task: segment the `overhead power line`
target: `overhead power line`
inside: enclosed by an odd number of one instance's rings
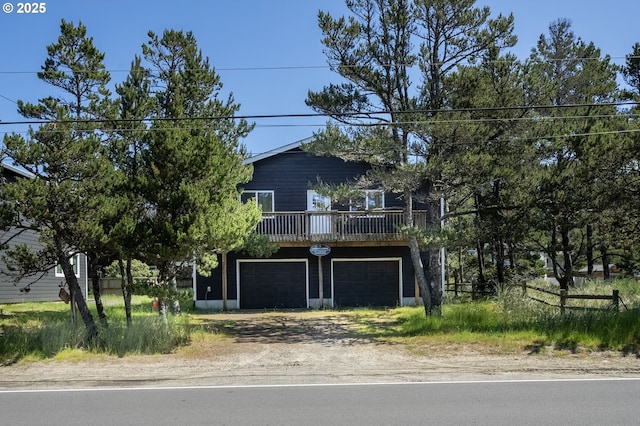
[[[164,122],[209,121],[236,120],[251,120],[297,118],[315,118],[319,117],[332,118],[351,118],[364,120],[392,114],[404,115],[419,114],[427,115],[482,112],[536,110],[547,110],[592,107],[612,107],[635,106],[640,105],[640,102],[632,101],[597,103],[554,105],[509,106],[447,109],[433,109],[398,111],[383,110],[366,112],[322,113],[271,114],[219,116],[181,117],[172,118],[164,117],[137,119],[126,119],[118,118],[114,119],[104,118],[58,120],[46,120],[42,119],[0,122],[0,125],[23,125],[56,124],[119,123]],[[506,117],[502,119],[508,120],[510,118]],[[395,124],[388,122],[384,124]]]
[[[339,127],[365,127],[394,126],[431,124],[461,124],[484,123],[509,122],[526,122],[557,121],[591,119],[636,118],[640,117],[640,113],[621,116],[609,114],[591,115],[573,115],[538,117],[520,117],[498,118],[483,118],[423,120],[402,121],[390,123],[366,123],[354,124],[334,123],[333,125]],[[267,124],[255,123],[255,127],[261,128],[313,127],[311,128],[324,127],[327,123],[283,123]],[[165,127],[161,128],[120,128],[116,127],[107,129],[111,132],[120,133],[147,131],[164,131],[170,128]],[[38,130],[47,133],[63,133],[67,130],[56,129],[46,130]],[[197,130],[202,127],[189,127],[178,127],[182,130]],[[29,131],[14,132],[0,132],[0,134],[8,134],[12,133],[21,134],[27,134]]]
[[[486,142],[501,143],[509,143],[529,141],[539,141],[566,138],[615,135],[623,135],[640,133],[640,129],[635,129],[627,129],[600,131],[563,133],[544,135],[513,135],[496,138],[486,139],[480,138],[474,141],[463,140],[453,141],[439,142],[439,145],[445,147],[463,146],[468,147],[476,143],[482,144]],[[141,130],[129,129],[111,129],[108,131],[122,134],[128,132],[136,132]],[[181,127],[180,130],[195,130],[200,129],[197,127]],[[0,132],[0,134],[24,134],[28,132]],[[63,130],[48,130],[43,133],[53,133],[64,132]],[[166,129],[144,129],[143,132],[158,130],[168,130]],[[265,127],[285,127],[288,125],[274,125],[272,126],[262,126]],[[317,128],[323,125],[303,125],[301,126],[313,127]],[[342,124],[338,124],[339,127],[348,127],[348,125]]]
[[[216,71],[232,72],[273,71],[302,70],[330,69],[339,66],[337,64],[327,64],[323,65],[286,65],[264,66],[244,66],[246,67],[237,66],[219,67],[213,66],[212,69]],[[577,57],[573,58],[569,58],[547,59],[543,61],[551,63],[598,60],[604,60],[606,57]],[[36,74],[44,70],[0,70],[0,75],[7,74]],[[623,56],[609,56],[608,59],[615,60],[640,59],[640,56],[628,55]],[[379,67],[392,66],[418,67],[417,60],[416,63],[398,64],[378,64]],[[499,59],[483,62],[486,63],[511,63],[520,60],[518,57],[513,60]],[[100,71],[106,71],[110,73],[127,73],[131,71],[130,69],[105,69]],[[359,65],[339,65],[344,68],[352,68],[359,67]],[[186,69],[183,71],[198,71],[196,70]],[[146,69],[146,71],[154,71],[151,69]]]
[[[12,99],[1,94],[0,93],[0,98],[4,99],[11,102],[15,104],[17,104],[17,102]]]

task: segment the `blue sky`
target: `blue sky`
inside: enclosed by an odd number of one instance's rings
[[[0,121],[9,122],[23,119],[17,114],[15,101],[19,99],[33,102],[52,93],[51,88],[39,82],[35,74],[47,58],[45,46],[57,40],[61,19],[85,24],[97,47],[106,53],[106,66],[111,71],[113,83],[124,80],[134,54],[139,54],[150,30],[160,34],[166,28],[180,29],[193,32],[203,52],[221,76],[225,95],[231,92],[242,106],[240,115],[298,114],[311,112],[304,102],[308,89],[319,90],[325,85],[338,80],[326,67],[317,20],[319,8],[335,15],[345,14],[344,0],[237,0],[233,1],[213,0],[52,0],[46,1],[46,12],[41,14],[16,14],[18,2],[11,0],[14,12],[0,14]],[[640,42],[640,28],[636,25],[640,12],[640,2],[636,0],[478,0],[476,5],[488,5],[495,15],[513,13],[519,42],[514,51],[520,57],[526,57],[541,34],[547,32],[549,23],[561,17],[572,19],[574,32],[586,41],[592,41],[619,64],[635,42]],[[258,153],[307,137],[322,126],[325,120],[321,118],[305,118],[291,119],[256,120],[257,127],[244,142],[251,152]],[[0,125],[0,138],[5,132],[24,131],[23,126]]]

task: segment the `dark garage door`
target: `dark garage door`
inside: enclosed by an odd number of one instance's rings
[[[399,281],[400,271],[399,260],[384,260],[382,261],[334,261],[333,266],[334,303],[336,307],[355,306],[394,306],[399,305]]]
[[[240,308],[247,309],[298,308],[307,308],[306,281],[306,263],[302,262],[240,262],[239,266],[240,280]]]

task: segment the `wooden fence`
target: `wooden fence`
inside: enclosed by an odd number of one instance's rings
[[[618,289],[613,289],[611,295],[600,295],[578,294],[569,294],[567,290],[561,289],[557,292],[544,288],[527,284],[523,286],[523,291],[530,299],[547,305],[559,307],[562,313],[564,313],[566,309],[578,309],[585,310],[610,308],[617,312],[619,311],[619,306],[621,301]],[[600,308],[596,307],[572,306],[567,306],[567,300],[592,300],[609,301],[611,305]],[[530,295],[527,290],[531,290],[557,297],[559,301],[558,305],[553,304],[541,299],[541,298]]]
[[[455,298],[463,294],[467,294],[472,295],[472,298],[488,296],[494,295],[495,291],[493,287],[487,285],[484,289],[480,289],[478,285],[471,282],[467,282],[455,283],[448,282],[445,286],[445,290],[447,294],[453,294]]]
[[[110,277],[106,278],[100,278],[100,288],[101,294],[121,294],[122,288],[121,278]],[[183,289],[192,288],[192,279],[186,280],[178,280],[178,288]],[[156,277],[137,278],[137,276],[133,281],[149,281],[153,283],[158,282]]]
[[[619,290],[613,289],[611,295],[575,294],[570,294],[565,290],[553,291],[549,289],[527,284],[522,286],[524,294],[532,300],[551,306],[558,307],[563,314],[566,309],[597,310],[611,308],[618,313],[621,302],[624,305],[619,295]],[[452,294],[456,297],[462,294],[469,294],[473,297],[481,297],[493,294],[495,292],[484,292],[474,287],[472,283],[464,282],[466,283],[447,283],[445,289],[448,294]],[[566,303],[570,300],[587,300],[606,301],[610,302],[606,306],[598,307],[571,306]],[[558,304],[553,303],[535,296],[528,293],[527,290],[531,290],[553,296],[558,299]]]

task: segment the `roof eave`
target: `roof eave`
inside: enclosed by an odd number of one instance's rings
[[[29,172],[26,171],[18,168],[12,165],[4,163],[0,163],[1,166],[6,169],[16,174],[26,178],[34,178],[35,176]]]
[[[243,161],[243,164],[252,164],[256,162],[264,159],[269,158],[282,153],[299,147],[310,142],[315,138],[309,137],[268,151],[253,156],[248,158]]]

